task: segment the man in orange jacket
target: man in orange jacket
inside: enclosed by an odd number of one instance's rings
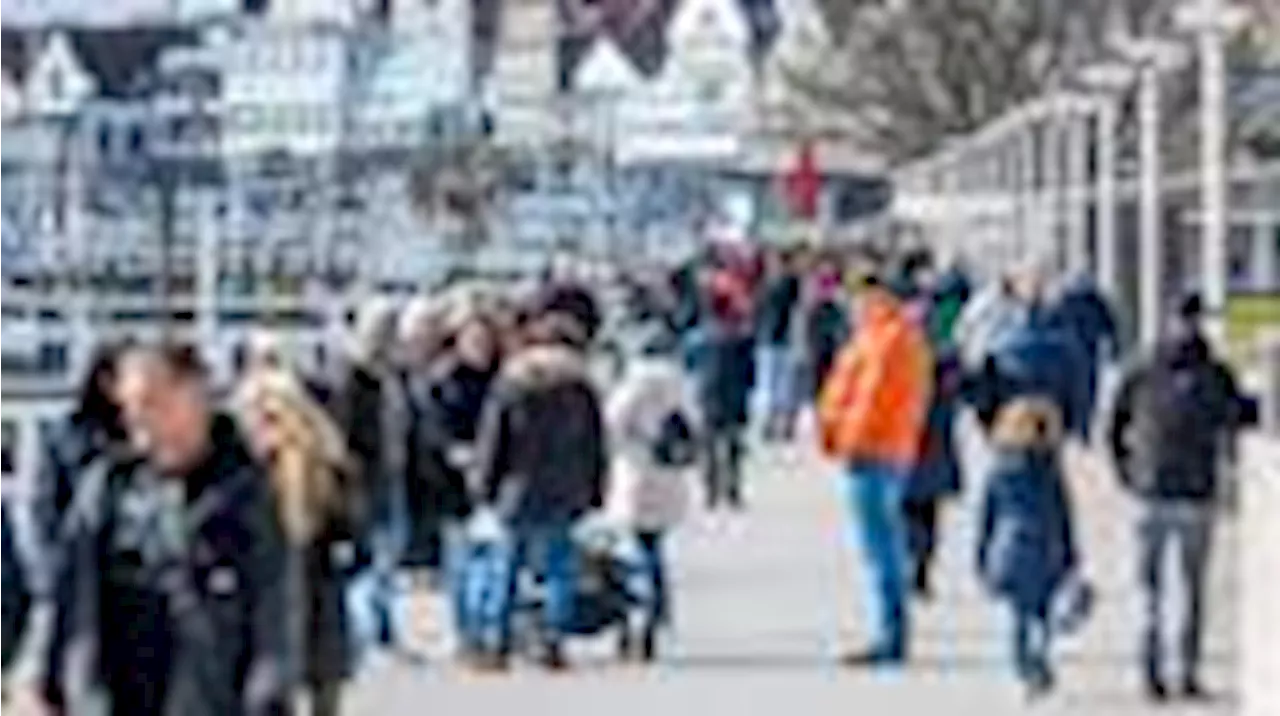
[[[932,386],[932,360],[924,331],[906,314],[900,301],[876,279],[865,279],[857,300],[857,319],[854,337],[840,354],[818,401],[822,446],[826,454],[846,464],[849,499],[865,550],[870,578],[876,591],[876,639],[870,650],[845,657],[850,665],[898,664],[906,659],[908,627],[906,569],[906,531],[902,508],[903,495],[922,442]]]

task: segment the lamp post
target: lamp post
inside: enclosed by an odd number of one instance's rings
[[[1162,131],[1161,74],[1182,61],[1181,46],[1151,37],[1125,41],[1118,49],[1136,64],[1138,69],[1139,175],[1139,250],[1140,254],[1139,337],[1144,344],[1152,344],[1158,339],[1163,316],[1165,253],[1163,230],[1163,208],[1161,190],[1163,167],[1160,144]]]
[[[1106,295],[1118,295],[1120,282],[1117,237],[1117,139],[1119,107],[1122,93],[1132,84],[1133,72],[1129,65],[1112,59],[1083,68],[1078,74],[1077,80],[1088,89],[1098,94],[1101,100],[1096,114],[1095,173],[1095,231],[1097,243],[1097,277],[1100,288]]]
[[[1239,8],[1218,0],[1194,0],[1179,7],[1175,17],[1177,26],[1194,34],[1199,61],[1200,161],[1201,242],[1200,249],[1202,264],[1201,296],[1208,318],[1206,334],[1220,344],[1224,337],[1224,318],[1228,289],[1228,263],[1226,213],[1227,193],[1226,162],[1225,36],[1243,25],[1246,13]]]

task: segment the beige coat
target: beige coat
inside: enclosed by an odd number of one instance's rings
[[[627,528],[645,531],[663,531],[675,527],[684,517],[690,501],[691,468],[674,469],[656,464],[650,450],[663,422],[673,412],[682,412],[697,431],[702,424],[686,387],[683,374],[674,363],[650,359],[639,359],[629,369],[622,382],[610,397],[606,410],[613,454],[604,515],[610,522]]]

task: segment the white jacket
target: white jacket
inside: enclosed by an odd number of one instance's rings
[[[610,396],[606,409],[613,457],[604,513],[609,522],[619,526],[642,531],[663,531],[675,527],[685,516],[691,497],[690,482],[693,470],[689,468],[672,468],[656,464],[652,454],[652,447],[664,421],[674,412],[682,413],[695,431],[701,431],[701,421],[685,387],[684,375],[676,364],[656,359],[640,358],[629,367],[621,383]]]

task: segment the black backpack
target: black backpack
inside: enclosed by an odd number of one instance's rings
[[[653,460],[657,465],[670,468],[682,468],[692,466],[698,459],[698,447],[693,428],[681,412],[675,411],[666,416],[659,425],[652,447]]]

